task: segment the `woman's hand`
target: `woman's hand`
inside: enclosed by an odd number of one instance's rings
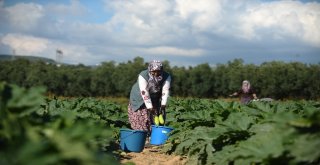
[[[231,97],[238,95],[238,93],[236,92],[229,95]]]
[[[254,100],[258,100],[258,96],[257,98],[256,94],[253,94],[253,96]]]
[[[160,109],[160,113],[163,114],[164,114],[164,113],[166,109],[166,105],[161,105]]]
[[[154,115],[158,115],[157,112],[158,111],[154,108],[150,108],[146,110],[150,112],[150,114]]]
[[[161,105],[160,109],[159,122],[161,125],[164,125],[165,121],[164,118],[165,113],[166,105]]]

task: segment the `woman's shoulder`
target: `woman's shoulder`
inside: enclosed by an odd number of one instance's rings
[[[168,75],[169,75],[171,74],[165,71],[163,71],[163,74]]]
[[[166,79],[171,75],[167,72],[165,71],[164,71],[163,72],[163,78]]]
[[[252,87],[249,89],[251,93],[255,93],[255,91],[256,91],[254,87]]]
[[[148,75],[148,70],[144,70],[140,72],[139,75],[145,76]]]

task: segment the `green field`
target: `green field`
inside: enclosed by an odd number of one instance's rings
[[[247,105],[242,105],[236,100],[181,98],[170,98],[167,112],[167,125],[175,129],[162,149],[163,153],[170,154],[183,155],[188,157],[188,164],[240,164],[320,164],[320,101],[289,101],[253,102]],[[45,96],[45,89],[35,87],[27,89],[4,83],[0,83],[0,122],[0,165],[15,164],[31,165],[40,164],[81,164],[85,165],[92,164],[119,164],[119,128],[129,128],[126,110],[126,99],[106,98],[58,98]]]

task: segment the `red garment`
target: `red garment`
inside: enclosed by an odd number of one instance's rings
[[[240,97],[240,102],[244,104],[246,104],[250,102],[250,101],[254,99],[253,96],[253,95],[255,92],[256,91],[252,88],[251,87],[247,93],[246,93],[241,89],[237,92]]]
[[[151,133],[151,121],[150,112],[145,108],[141,108],[136,111],[132,110],[132,107],[130,103],[128,106],[128,114],[130,125],[131,123],[131,128],[135,130],[141,130],[149,132],[147,133],[148,137]]]

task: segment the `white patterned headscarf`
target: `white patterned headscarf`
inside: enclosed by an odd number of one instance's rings
[[[154,60],[150,62],[148,68],[149,72],[154,71],[162,71],[163,69],[163,65],[160,61]]]
[[[244,80],[242,83],[242,89],[244,93],[248,93],[250,89],[250,82],[248,80]]]
[[[162,72],[163,70],[163,66],[161,62],[156,60],[154,60],[150,62],[148,66],[148,71],[149,77],[147,89],[152,93],[157,93],[161,91],[161,87],[160,82],[163,78]],[[150,73],[153,71],[159,71],[161,72],[159,76],[154,76]]]

